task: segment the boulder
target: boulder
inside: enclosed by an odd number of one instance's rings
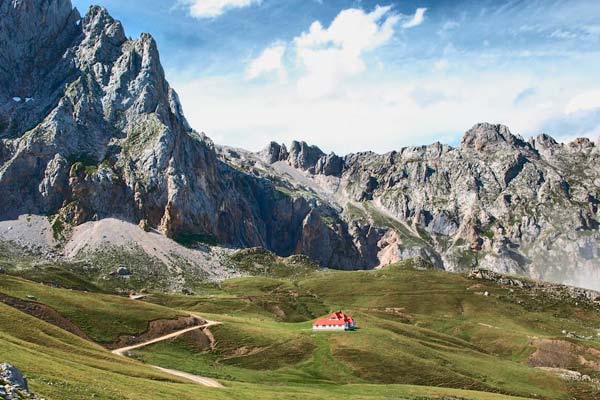
[[[29,391],[28,384],[21,371],[12,365],[7,363],[0,363],[0,378],[4,381],[9,385],[16,386],[24,390]]]

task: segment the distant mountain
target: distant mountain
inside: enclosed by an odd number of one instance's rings
[[[83,18],[68,0],[0,0],[0,219],[13,220],[24,214],[50,215],[55,236],[69,235],[67,227],[108,218],[117,218],[176,239],[204,241],[235,247],[263,247],[280,255],[304,254],[326,266],[344,269],[367,269],[418,256],[439,268],[455,271],[478,265],[495,270],[597,288],[600,277],[600,147],[584,138],[564,146],[545,135],[526,141],[501,125],[479,124],[465,134],[459,149],[439,144],[404,149],[383,155],[362,152],[341,157],[297,141],[288,148],[273,142],[260,154],[213,145],[207,137],[189,128],[177,96],[166,81],[155,42],[148,33],[133,41],[126,38],[122,25],[100,7],[91,7]]]
[[[500,272],[525,275],[550,280],[597,288],[600,277],[600,200],[600,147],[587,139],[580,139],[568,144],[560,144],[547,135],[540,135],[527,141],[511,133],[506,126],[481,123],[466,132],[459,149],[437,143],[429,146],[412,147],[382,155],[366,152],[339,157],[334,154],[325,155],[318,148],[295,142],[289,148],[273,143],[258,156],[268,166],[265,175],[273,174],[288,182],[290,192],[305,187],[333,209],[342,210],[333,215],[326,215],[327,219],[342,218],[362,255],[375,267],[418,255],[440,268],[456,271],[477,265]],[[314,246],[322,245],[323,240],[315,240]],[[328,258],[316,259],[325,263]]]

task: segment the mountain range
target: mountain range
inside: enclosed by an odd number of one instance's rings
[[[544,133],[527,140],[498,124],[479,123],[466,132],[458,148],[438,143],[379,154],[367,152],[338,156],[298,140],[288,146],[274,142],[258,153],[216,145],[206,135],[190,128],[177,95],[167,82],[155,40],[147,33],[134,40],[127,38],[123,26],[102,7],[92,7],[82,17],[69,0],[0,0],[0,221],[0,238],[58,257],[90,259],[92,253],[132,245],[167,269],[203,269],[209,276],[212,269],[228,269],[220,250],[261,247],[282,257],[304,255],[325,267],[349,270],[377,268],[416,257],[441,270],[462,271],[477,267],[600,290],[600,143],[583,138],[563,145]],[[150,237],[165,248],[143,244]],[[107,232],[119,230],[113,241]],[[191,247],[182,251],[176,242]]]

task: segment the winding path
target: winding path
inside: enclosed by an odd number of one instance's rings
[[[121,356],[126,356],[126,353],[132,350],[136,349],[167,340],[176,338],[189,332],[201,329],[205,329],[216,325],[220,325],[220,322],[205,320],[206,322],[201,325],[191,327],[138,344],[117,349],[110,351],[114,354]],[[203,377],[175,370],[163,368],[158,366],[150,365],[150,366],[167,374],[179,377],[204,386],[215,388],[223,388],[224,386],[216,380],[211,378]],[[214,339],[210,333],[208,336],[211,342],[211,348],[214,348]],[[192,316],[202,320],[204,319],[196,315],[192,315]]]
[[[175,370],[163,368],[156,366],[152,366],[155,368],[165,373],[183,378],[204,386],[216,388],[223,388],[224,386],[216,380],[209,378],[199,376]]]
[[[205,324],[191,327],[166,335],[144,342],[134,345],[112,350],[113,354],[121,355],[122,356],[129,351],[136,349],[167,340],[179,337],[180,336],[191,331],[207,328],[220,324],[219,322],[211,321],[206,321]]]

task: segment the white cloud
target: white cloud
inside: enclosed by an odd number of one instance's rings
[[[383,152],[399,149],[403,146],[428,144],[437,140],[447,143],[456,143],[462,134],[478,121],[508,124],[513,132],[526,135],[540,133],[539,123],[562,111],[565,103],[560,103],[562,81],[545,85],[542,95],[552,104],[533,103],[528,107],[513,105],[514,96],[530,85],[542,86],[521,71],[513,73],[502,71],[496,73],[482,72],[477,75],[415,77],[407,80],[403,74],[395,75],[374,71],[375,79],[367,77],[342,86],[336,96],[312,99],[300,96],[293,81],[279,85],[253,85],[241,82],[230,76],[200,79],[190,82],[173,82],[180,95],[185,109],[195,111],[186,113],[192,126],[207,133],[215,142],[258,151],[272,140],[287,143],[295,139],[301,139],[319,146],[326,151],[334,150],[340,154],[368,150]]]
[[[317,98],[333,94],[342,82],[365,71],[366,67],[363,57],[364,53],[371,51],[381,46],[390,40],[394,33],[394,27],[401,17],[391,11],[391,6],[384,7],[378,6],[369,14],[360,9],[347,9],[340,12],[328,28],[324,28],[319,21],[313,22],[308,31],[294,39],[298,62],[305,70],[305,75],[301,77],[298,83],[298,91],[307,98]]]
[[[286,70],[283,64],[283,60],[286,50],[286,44],[279,42],[277,42],[268,47],[256,58],[250,62],[246,71],[246,79],[252,80],[264,75],[273,74],[277,74],[280,80],[284,80],[286,76]]]
[[[600,90],[593,90],[591,91],[587,91],[579,94],[570,100],[566,107],[565,112],[569,114],[574,113],[580,111],[584,111],[593,109],[600,108]]]
[[[213,18],[219,16],[229,9],[242,8],[254,5],[261,4],[262,0],[180,0],[179,3],[189,8],[190,15],[197,18]]]
[[[415,13],[411,20],[408,21],[401,26],[406,29],[418,26],[422,24],[425,18],[425,13],[427,10],[427,8],[418,8]]]
[[[562,29],[558,29],[554,31],[550,34],[551,38],[568,40],[569,39],[574,39],[578,37],[578,35],[574,32]]]
[[[217,143],[258,150],[272,140],[288,143],[293,139],[302,139],[340,154],[365,150],[384,152],[410,145],[428,144],[437,141],[458,144],[463,133],[478,121],[508,124],[513,132],[527,136],[545,132],[558,138],[600,134],[600,89],[595,65],[600,64],[600,52],[588,53],[532,45],[503,48],[503,42],[513,36],[481,35],[481,25],[461,24],[461,34],[440,38],[434,30],[430,46],[424,46],[424,40],[415,41],[416,47],[402,37],[394,38],[404,25],[412,26],[430,15],[424,12],[403,16],[390,7],[379,7],[373,10],[350,9],[340,12],[330,25],[315,22],[286,46],[284,53],[280,58],[275,44],[254,54],[257,59],[240,63],[241,69],[222,75],[204,75],[199,79],[184,81],[183,75],[174,70],[171,81],[180,94],[184,108],[192,126],[207,133]],[[275,85],[266,80],[251,78],[278,74],[285,70],[290,78]],[[506,19],[490,20],[489,12],[481,23],[494,32],[506,23]],[[463,33],[476,43],[483,42],[485,49],[464,47]],[[536,68],[540,59],[551,61],[548,68]],[[543,30],[545,40],[558,27],[554,26]],[[502,29],[518,31],[519,20]]]

